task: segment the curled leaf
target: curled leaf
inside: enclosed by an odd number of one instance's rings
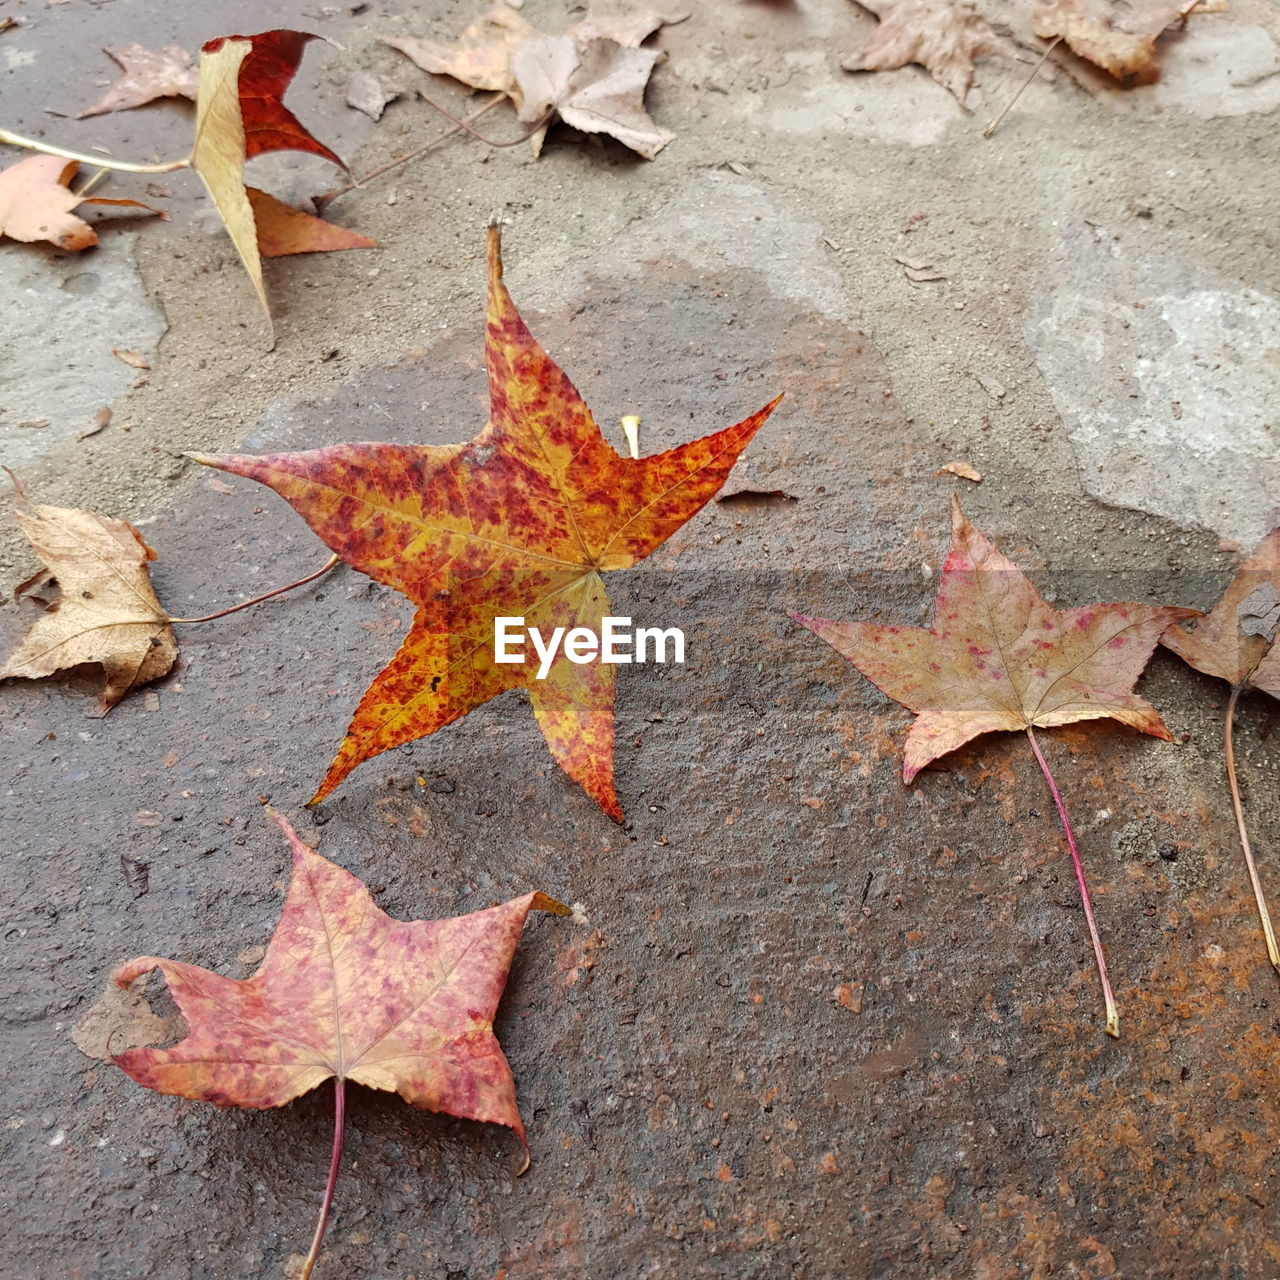
[[[97,245],[98,237],[94,229],[71,211],[83,204],[134,207],[144,209],[164,219],[165,214],[136,200],[95,197],[82,198],[68,188],[78,169],[77,162],[47,155],[32,155],[0,172],[0,234],[24,242],[47,241],[64,250],[77,251]]]
[[[346,169],[335,153],[312,136],[283,104],[282,98],[299,65],[306,44],[316,37],[292,30],[274,30],[251,36],[227,36],[210,41],[201,49],[195,144],[190,161],[207,189],[250,278],[270,328],[271,317],[263,280],[254,206],[246,190],[243,173],[246,160],[279,150],[295,150],[323,157]]]
[[[82,664],[101,664],[107,678],[96,713],[103,715],[131,689],[167,675],[178,655],[168,615],[157,601],[146,566],[156,555],[130,523],[78,509],[37,505],[26,500],[20,489],[14,500],[16,519],[49,573],[22,584],[29,591],[39,582],[57,581],[62,594],[36,621],[20,644],[0,668],[0,677],[40,678]]]

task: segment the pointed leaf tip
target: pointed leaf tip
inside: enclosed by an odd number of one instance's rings
[[[538,910],[564,916],[572,915],[572,909],[559,901],[539,891],[534,891],[529,910]]]

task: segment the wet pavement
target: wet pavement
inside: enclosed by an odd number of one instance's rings
[[[536,888],[580,907],[580,919],[532,918],[497,1021],[530,1135],[530,1172],[506,1132],[414,1111],[393,1096],[349,1090],[347,1150],[321,1279],[517,1280],[547,1277],[1256,1277],[1280,1267],[1276,1148],[1280,988],[1262,953],[1224,782],[1219,734],[1226,689],[1158,652],[1140,687],[1176,736],[1165,744],[1101,722],[1042,735],[1078,827],[1121,1008],[1123,1039],[1108,1041],[1068,857],[1034,758],[1017,736],[983,738],[904,788],[899,763],[908,718],[784,611],[925,622],[949,531],[950,492],[1060,607],[1123,596],[1208,607],[1280,498],[1270,379],[1280,345],[1275,209],[1276,13],[1246,0],[1170,41],[1165,82],[1130,96],[1090,96],[1062,71],[1037,84],[989,143],[980,130],[1025,69],[984,62],[968,115],[918,70],[852,77],[837,67],[874,21],[845,0],[723,6],[666,31],[649,104],[678,138],[650,165],[563,131],[542,156],[455,142],[331,208],[331,216],[380,240],[380,249],[269,264],[280,344],[268,355],[240,267],[185,179],[172,182],[171,222],[104,227],[100,249],[79,257],[5,244],[0,454],[38,498],[132,518],[156,550],[155,588],[173,614],[201,614],[319,568],[327,552],[285,504],[257,485],[189,465],[182,449],[293,450],[358,438],[447,444],[483,426],[483,221],[505,206],[507,277],[517,304],[621,448],[618,416],[638,412],[646,453],[723,427],[786,392],[721,495],[642,567],[608,579],[617,612],[687,629],[687,666],[631,668],[619,680],[616,765],[624,825],[605,818],[550,760],[524,696],[507,694],[440,733],[363,765],[316,811],[303,809],[367,683],[392,655],[412,613],[405,599],[343,568],[288,597],[182,632],[175,674],[91,721],[94,675],[4,684],[0,824],[6,858],[3,1276],[95,1280],[287,1277],[309,1239],[329,1157],[329,1088],[273,1113],[229,1111],[145,1092],[102,1059],[106,1040],[84,1024],[117,962],[152,952],[247,976],[280,912],[289,862],[264,798],[404,919],[464,913]],[[247,4],[159,15],[134,0],[70,1],[0,35],[0,123],[130,155],[178,154],[179,104],[74,122],[112,69],[100,45],[185,43],[261,25]],[[377,126],[341,105],[349,68],[363,65],[465,109],[465,95],[412,69],[374,37],[456,34],[476,10],[446,3],[278,13],[343,45],[312,47],[290,104],[362,173],[443,128],[424,103],[399,101]],[[1275,765],[1280,706],[1259,694],[1241,702],[1236,750],[1264,875],[1280,842]],[[324,166],[305,158],[276,165],[272,190],[296,200],[334,184]],[[6,590],[35,566],[8,532],[0,550]],[[30,607],[4,606],[0,648],[21,635]],[[530,0],[523,15],[553,30],[574,14]],[[946,280],[912,284],[897,257],[934,263]],[[985,475],[978,486],[938,472],[959,459]],[[109,348],[146,353],[142,377]],[[103,404],[113,424],[76,440]]]

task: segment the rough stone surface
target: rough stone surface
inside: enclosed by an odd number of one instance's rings
[[[1163,86],[1091,96],[1051,65],[988,142],[980,133],[1027,68],[983,61],[965,113],[918,69],[851,77],[838,67],[875,21],[847,0],[707,5],[664,33],[649,106],[678,137],[653,164],[555,129],[542,156],[456,140],[331,205],[328,215],[379,239],[379,250],[268,263],[280,345],[266,355],[248,284],[192,181],[164,178],[172,220],[136,230],[142,282],[169,322],[147,384],[90,383],[115,407],[112,426],[83,442],[50,435],[23,467],[40,500],[90,505],[144,524],[161,599],[183,616],[213,609],[319,567],[325,551],[285,504],[245,480],[216,488],[179,450],[301,448],[360,437],[441,443],[470,437],[483,422],[483,222],[501,207],[512,294],[608,429],[637,412],[646,451],[716,428],[787,391],[725,495],[644,566],[609,581],[618,611],[688,629],[688,666],[633,668],[619,682],[617,778],[627,824],[607,821],[551,764],[524,699],[504,696],[434,737],[366,764],[319,810],[301,811],[359,696],[409,621],[406,601],[345,570],[262,607],[182,632],[182,669],[97,722],[84,719],[94,675],[1,687],[0,824],[5,861],[0,1273],[18,1280],[285,1277],[308,1240],[329,1154],[330,1092],[252,1115],[149,1094],[74,1043],[114,964],[147,951],[247,975],[281,908],[287,858],[257,802],[266,795],[400,917],[455,914],[538,888],[580,906],[579,919],[531,922],[499,1018],[533,1147],[529,1174],[503,1132],[415,1112],[395,1098],[354,1089],[335,1216],[317,1280],[867,1277],[1255,1277],[1276,1270],[1279,1022],[1224,788],[1219,737],[1225,690],[1159,653],[1141,687],[1176,735],[1168,745],[1101,724],[1047,733],[1044,746],[1076,818],[1121,1006],[1123,1040],[1104,1037],[1089,948],[1056,818],[1033,758],[1016,737],[983,739],[904,789],[899,756],[907,719],[783,610],[924,621],[946,541],[950,490],[1060,606],[1123,596],[1209,606],[1232,571],[1217,536],[1258,514],[1209,504],[1167,479],[1180,466],[1239,494],[1266,474],[1268,301],[1280,297],[1275,124],[1265,72],[1228,113],[1168,86],[1239,84],[1241,29],[1280,35],[1273,6],[1244,0],[1168,39]],[[261,7],[70,3],[17,6],[25,25],[0,34],[0,116],[8,127],[139,158],[180,154],[190,110],[176,103],[76,123],[111,72],[102,45],[184,43],[261,25]],[[271,21],[319,30],[290,103],[363,174],[448,127],[420,100],[395,101],[377,125],[342,103],[354,67],[427,91],[457,114],[475,102],[376,43],[382,35],[453,36],[477,13],[471,2],[378,0],[364,11],[278,5]],[[1272,886],[1280,816],[1275,780],[1278,704],[1252,695],[1240,707],[1236,747],[1256,846]],[[337,181],[319,161],[264,164],[263,185],[296,201]],[[1106,441],[1127,493],[1100,490],[1082,451]],[[35,567],[0,520],[0,588]],[[552,31],[581,14],[556,0],[528,0],[522,14]],[[1163,434],[1157,405],[1177,391],[1188,435]],[[1093,276],[1104,322],[1068,327]],[[7,272],[48,265],[44,252],[3,244]],[[114,226],[82,269],[106,260],[132,257]],[[1095,403],[1116,415],[1109,435],[1080,436]],[[0,648],[22,633],[24,610],[0,608]],[[896,258],[929,262],[944,280],[912,283]],[[935,472],[960,459],[985,475],[978,487]],[[992,0],[986,14],[1017,32],[1022,8]],[[1115,407],[1116,372],[1134,381],[1133,413]],[[502,109],[484,118],[492,138],[519,132]],[[3,371],[18,384],[31,353],[18,347]],[[104,319],[101,346],[136,346]],[[1077,354],[1101,330],[1097,363]]]
[[[1116,230],[1100,225],[1078,227],[1065,241],[1060,259],[1072,267],[1070,279],[1046,284],[1027,336],[1078,458],[1084,488],[1103,501],[1169,517],[1183,526],[1199,525],[1250,547],[1268,532],[1280,511],[1280,419],[1274,400],[1275,370],[1280,367],[1280,303],[1274,295],[1200,272],[1188,262],[1152,261]]]

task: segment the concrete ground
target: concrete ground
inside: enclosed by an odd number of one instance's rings
[[[181,450],[304,448],[351,439],[463,441],[483,425],[483,223],[504,208],[508,280],[519,307],[606,424],[639,412],[647,452],[725,425],[787,391],[725,491],[645,566],[610,582],[619,610],[688,629],[688,667],[634,669],[619,681],[617,765],[625,826],[608,821],[550,762],[523,697],[503,697],[443,732],[363,766],[320,810],[302,810],[367,682],[392,654],[411,611],[404,599],[345,569],[282,600],[181,633],[181,669],[93,721],[93,675],[4,685],[0,795],[5,953],[1,1274],[26,1280],[288,1276],[308,1240],[329,1154],[329,1090],[274,1113],[229,1112],[145,1092],[107,1063],[84,1022],[118,961],[154,952],[246,976],[277,920],[288,860],[258,801],[269,798],[401,918],[462,913],[535,888],[583,905],[588,924],[541,917],[528,926],[497,1027],[515,1071],[534,1158],[525,1177],[505,1132],[415,1112],[395,1098],[355,1089],[335,1218],[319,1275],[456,1280],[550,1277],[1265,1277],[1280,1271],[1276,976],[1264,962],[1227,800],[1219,740],[1225,689],[1160,652],[1141,685],[1178,739],[1169,745],[1100,723],[1044,735],[1084,845],[1121,1006],[1123,1039],[1103,1037],[1087,938],[1054,812],[1025,743],[985,738],[903,788],[899,755],[908,718],[784,612],[924,620],[947,539],[949,493],[1062,604],[1126,597],[1207,607],[1280,505],[1273,381],[1280,361],[1277,144],[1280,16],[1265,0],[1241,0],[1165,39],[1163,82],[1128,94],[1051,65],[989,141],[981,131],[1031,63],[984,60],[966,110],[917,68],[862,76],[839,70],[875,22],[849,0],[717,1],[662,34],[649,105],[677,139],[653,162],[557,128],[542,157],[458,139],[331,205],[329,216],[377,238],[380,248],[268,263],[279,343],[268,353],[246,279],[193,178],[113,179],[103,192],[163,203],[169,222],[108,219],[99,249],[76,255],[6,242],[0,250],[0,455],[37,498],[129,517],[159,552],[153,580],[172,613],[204,613],[319,567],[325,551],[288,507],[261,488],[188,465]],[[0,124],[136,160],[182,154],[192,111],[177,102],[77,122],[114,71],[101,46],[184,44],[263,25],[256,4],[10,3],[22,25],[0,34]],[[363,67],[465,111],[466,93],[420,72],[378,39],[458,34],[480,4],[376,2],[358,7],[276,5],[271,21],[318,32],[289,103],[360,174],[438,134],[446,123],[409,94],[375,124],[342,103],[350,70]],[[1274,700],[1242,702],[1237,751],[1263,872],[1280,888]],[[298,203],[336,183],[319,159],[264,159],[262,184]],[[0,585],[7,591],[36,567],[10,520],[0,518]],[[528,0],[523,15],[551,31],[580,15],[561,0]],[[1025,36],[1025,7],[983,0],[1001,29]],[[0,649],[17,641],[32,614],[0,608]],[[896,258],[929,263],[946,279],[913,284]],[[978,468],[980,486],[936,473],[953,460]],[[504,107],[484,119],[493,137],[519,133]],[[113,346],[145,353],[145,376],[111,356]]]

